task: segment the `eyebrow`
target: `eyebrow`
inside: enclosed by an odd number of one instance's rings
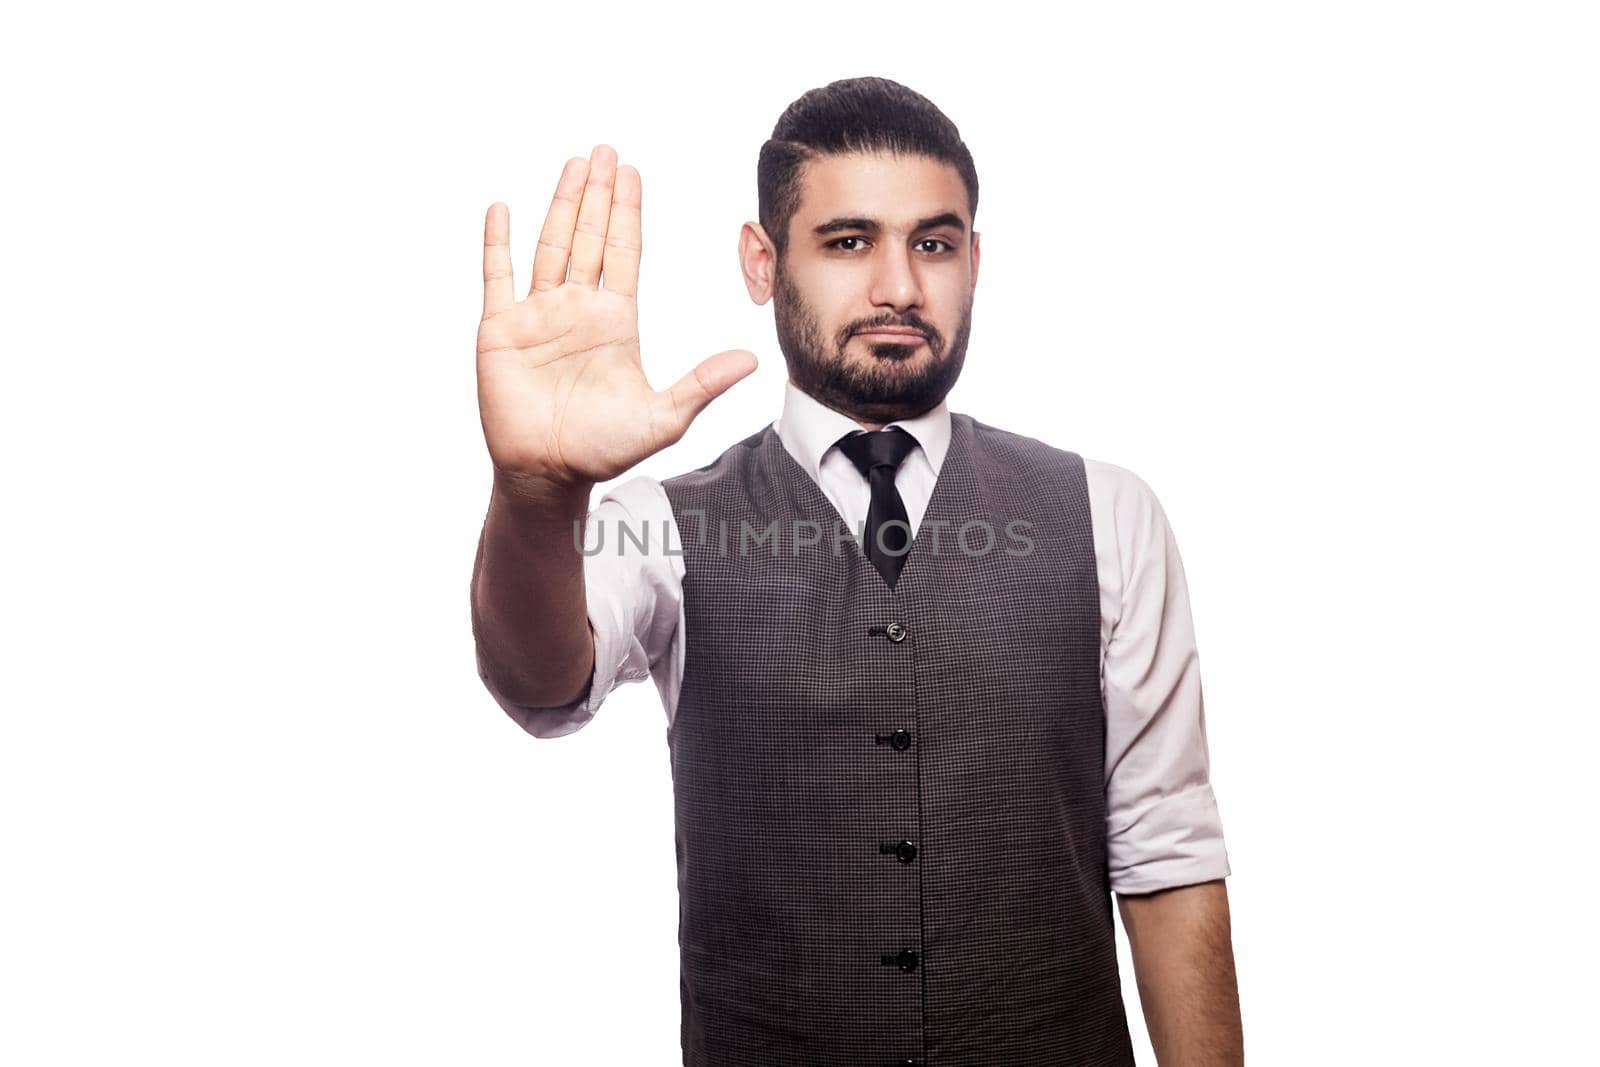
[[[846,230],[860,230],[875,236],[882,232],[883,227],[878,220],[864,217],[836,217],[813,228],[813,236],[822,236]],[[942,226],[949,226],[964,234],[966,229],[965,224],[960,216],[952,212],[945,212],[930,217],[918,220],[913,229],[919,231]]]

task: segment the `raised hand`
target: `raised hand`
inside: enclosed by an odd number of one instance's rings
[[[618,165],[615,150],[601,143],[587,161],[573,157],[564,168],[538,241],[527,298],[515,300],[509,245],[509,209],[498,201],[489,208],[485,226],[483,315],[477,336],[477,369],[480,415],[492,463],[504,475],[568,484],[611,480],[648,456],[678,441],[705,405],[755,369],[756,357],[746,350],[728,350],[709,357],[665,391],[652,389],[641,366],[636,295],[641,249],[641,182],[636,168]]]

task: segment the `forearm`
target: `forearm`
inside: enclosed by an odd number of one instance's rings
[[[1225,882],[1219,880],[1142,895],[1118,897],[1119,908],[1131,947],[1142,1008],[1159,1067],[1235,1067],[1243,1063],[1242,1028],[1231,941],[1231,926]]]
[[[473,629],[478,648],[494,687],[510,700],[533,707],[556,706],[578,698],[593,672],[593,642],[587,621],[582,556],[574,539],[574,523],[586,517],[591,487],[586,482],[564,487],[541,481],[514,481],[497,473],[476,557],[471,585]]]

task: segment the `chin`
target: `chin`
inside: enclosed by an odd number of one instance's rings
[[[897,362],[907,362],[931,350],[925,341],[909,342],[905,343],[889,342],[862,341],[861,345],[870,359],[877,361],[888,359]]]

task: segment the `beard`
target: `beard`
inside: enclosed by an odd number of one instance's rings
[[[882,423],[917,417],[941,403],[960,376],[970,331],[972,302],[969,294],[955,335],[947,340],[932,324],[911,313],[894,322],[864,321],[849,324],[833,337],[825,337],[816,314],[780,268],[775,273],[775,318],[778,341],[794,384],[824,405],[865,422]],[[845,349],[853,334],[867,327],[885,325],[913,327],[925,333],[924,342],[871,344],[865,361],[848,355]],[[929,349],[929,357],[913,367],[923,343]]]

